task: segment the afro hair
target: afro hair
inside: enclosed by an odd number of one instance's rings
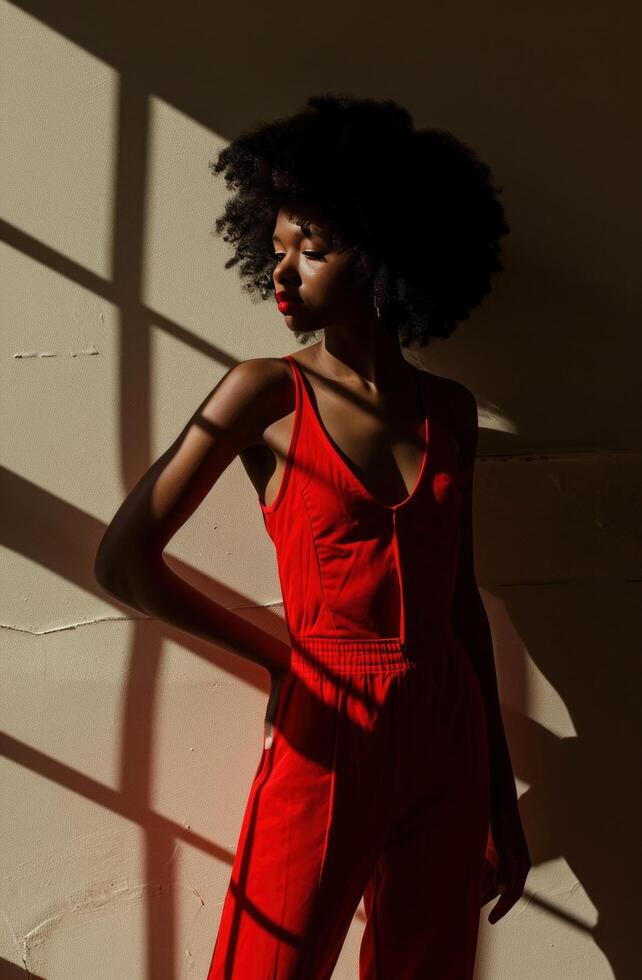
[[[415,129],[410,112],[392,100],[364,99],[340,93],[310,96],[300,112],[243,130],[209,165],[213,175],[223,173],[228,189],[233,191],[215,225],[215,232],[235,248],[225,268],[238,264],[244,290],[265,299],[274,295],[272,234],[279,209],[293,202],[311,202],[329,218],[326,230],[335,249],[354,249],[356,274],[370,285],[383,322],[398,331],[401,346],[427,346],[431,337],[447,338],[491,289],[491,274],[503,270],[498,239],[510,231],[489,166],[451,132],[435,128]]]

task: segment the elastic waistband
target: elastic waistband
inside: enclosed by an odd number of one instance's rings
[[[374,673],[387,669],[413,667],[415,662],[409,657],[404,644],[397,638],[357,638],[306,636],[292,636],[290,669],[299,676],[308,677],[318,677],[322,675]]]
[[[290,670],[302,676],[314,676],[340,674],[376,673],[383,670],[416,666],[438,662],[451,649],[454,637],[452,622],[444,618],[423,625],[421,629],[409,632],[404,643],[399,637],[370,638],[321,636],[315,635],[291,635],[291,657]]]

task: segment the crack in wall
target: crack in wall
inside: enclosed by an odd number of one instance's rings
[[[0,629],[25,633],[32,635],[45,635],[83,627],[95,625],[106,622],[121,622],[143,620],[150,620],[153,618],[142,614],[141,616],[113,616],[97,617],[93,619],[66,624],[41,630],[30,629],[25,627],[20,627],[12,624],[0,623]]]
[[[142,615],[140,616],[102,616],[83,621],[79,621],[41,630],[31,629],[8,623],[0,623],[0,629],[35,635],[45,635],[110,622],[145,621],[153,621],[154,617]],[[231,612],[238,609],[261,610],[283,605],[281,599],[265,604],[246,604],[235,606],[227,607]]]
[[[17,352],[12,355],[14,359],[25,359],[37,357],[58,357],[59,351],[26,351],[24,352]],[[93,356],[101,353],[93,344],[92,347],[75,351],[68,350],[68,354],[72,357],[81,356]]]

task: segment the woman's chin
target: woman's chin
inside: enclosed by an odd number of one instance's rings
[[[314,333],[319,328],[317,328],[305,323],[306,318],[296,313],[291,314],[283,314],[283,319],[287,328],[293,332],[298,332],[302,334]]]

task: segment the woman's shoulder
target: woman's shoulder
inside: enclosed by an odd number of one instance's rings
[[[284,357],[255,357],[237,362],[226,374],[239,385],[251,390],[259,396],[269,391],[288,388],[288,380],[293,377]]]
[[[477,413],[477,404],[475,396],[471,390],[461,382],[455,379],[433,373],[422,367],[418,369],[424,377],[423,382],[427,390],[432,397],[435,407],[443,407],[458,416],[467,417]]]
[[[239,361],[228,370],[217,386],[221,388],[219,399],[226,399],[237,414],[248,413],[248,416],[256,417],[257,431],[262,431],[275,420],[292,411],[294,403],[294,389],[290,369],[283,358],[275,357],[257,357]]]
[[[475,456],[478,434],[478,411],[476,398],[471,390],[460,381],[420,369],[425,374],[424,383],[426,384],[428,412],[446,428],[454,439],[458,448],[459,465],[466,470],[470,468],[470,462]]]

